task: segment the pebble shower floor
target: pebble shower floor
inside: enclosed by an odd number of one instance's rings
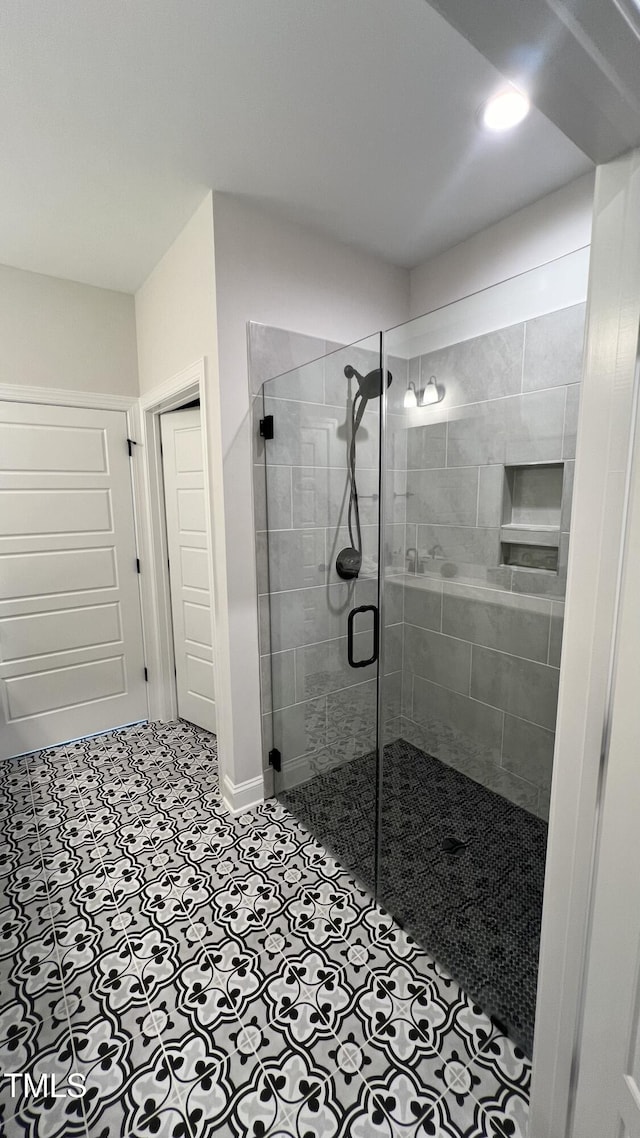
[[[435,962],[394,923],[283,807],[273,800],[240,817],[229,816],[219,795],[215,738],[188,723],[145,724],[0,763],[0,800],[3,840],[0,857],[0,1135],[46,1138],[251,1136],[255,1138],[448,1138],[525,1138],[530,1063]]]

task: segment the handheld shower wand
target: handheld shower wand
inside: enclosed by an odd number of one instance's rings
[[[341,550],[336,557],[336,571],[341,578],[350,580],[358,577],[362,564],[362,538],[356,476],[356,436],[369,400],[380,397],[383,390],[382,370],[377,368],[363,376],[351,365],[345,365],[344,374],[347,379],[357,378],[358,389],[353,399],[351,410],[351,433],[349,447],[349,480],[350,486],[348,516],[348,528],[351,545]],[[392,383],[392,374],[387,370],[387,387]]]

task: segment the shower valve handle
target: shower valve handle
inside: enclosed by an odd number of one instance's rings
[[[377,606],[373,605],[363,605],[352,609],[348,616],[348,659],[349,665],[353,668],[365,667],[375,663],[378,657],[379,643],[379,616]],[[356,615],[361,613],[371,612],[374,614],[373,633],[373,654],[368,658],[357,661],[354,658],[354,623]]]

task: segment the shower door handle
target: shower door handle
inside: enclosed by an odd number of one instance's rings
[[[352,609],[348,616],[348,659],[349,665],[353,668],[365,667],[375,663],[378,657],[379,643],[379,616],[377,606],[373,605],[363,605]],[[354,658],[354,622],[356,615],[364,612],[371,612],[374,614],[373,635],[373,652],[371,657],[357,661]]]

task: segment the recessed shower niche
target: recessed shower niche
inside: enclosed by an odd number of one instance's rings
[[[500,532],[502,563],[509,566],[557,573],[561,525],[564,473],[564,462],[548,464],[530,464],[505,467],[502,523]]]

